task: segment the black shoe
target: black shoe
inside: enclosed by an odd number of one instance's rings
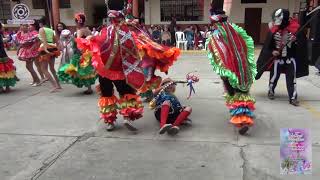
[[[178,134],[180,129],[178,128],[180,127],[174,126],[168,130],[168,134],[172,136],[174,136]]]
[[[112,123],[107,123],[107,125],[106,130],[109,131],[113,131],[115,129],[115,125]]]
[[[290,100],[290,104],[294,106],[299,106],[300,105],[298,100],[294,99],[292,100]]]
[[[183,122],[180,124],[186,126],[191,126],[192,124],[192,120],[188,118]]]
[[[238,131],[240,135],[245,135],[249,129],[249,127],[248,126],[244,126]]]
[[[138,129],[132,125],[134,124],[130,123],[132,122],[128,120],[124,120],[124,124],[127,129],[131,131],[138,131]]]
[[[274,93],[268,92],[268,97],[270,100],[274,100],[275,98]]]
[[[83,92],[83,94],[88,95],[89,95],[93,94],[93,90],[87,90]]]
[[[21,80],[16,76],[14,77],[17,82]]]
[[[164,126],[160,128],[159,133],[159,134],[163,134],[167,132],[168,130],[172,128],[172,124],[165,124]]]

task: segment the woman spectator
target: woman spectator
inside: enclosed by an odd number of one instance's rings
[[[165,25],[164,30],[161,35],[162,44],[166,46],[170,46],[171,44],[171,35],[170,30],[169,32],[167,25],[166,27]]]
[[[152,34],[152,39],[159,44],[161,44],[161,32],[158,27],[159,26],[155,26],[153,31]]]
[[[203,40],[200,30],[198,26],[196,26],[194,30],[194,50],[199,50],[200,42],[204,41]]]
[[[187,27],[184,31],[185,35],[186,35],[187,45],[187,50],[193,49],[194,33],[192,29],[192,26]]]
[[[61,34],[61,32],[66,29],[67,29],[67,27],[64,23],[60,22],[59,22],[56,27],[56,36],[58,39],[59,41]]]
[[[99,30],[98,32],[97,30],[94,26],[92,29],[92,36],[97,36],[99,34]]]

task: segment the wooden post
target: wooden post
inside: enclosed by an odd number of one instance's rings
[[[52,0],[52,9],[53,23],[53,27],[56,28],[56,26],[60,21],[60,7],[59,0]]]
[[[137,0],[133,0],[133,16],[137,18],[140,18],[139,15],[140,17],[139,12],[139,1]]]

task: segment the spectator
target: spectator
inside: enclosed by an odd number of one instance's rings
[[[148,29],[149,34],[152,36],[153,31],[154,27],[152,24]]]
[[[198,26],[196,26],[194,30],[194,50],[198,50],[200,45],[200,42],[203,42],[203,40],[200,30]]]
[[[161,32],[158,27],[159,26],[155,26],[153,31],[152,34],[152,39],[156,42],[160,44],[161,44]]]
[[[92,35],[95,36],[97,36],[99,33],[95,27],[93,27],[92,31]]]
[[[149,36],[147,37],[151,37],[151,35],[148,28],[147,28],[145,24],[142,23],[141,26],[142,31],[144,32]]]
[[[164,30],[161,35],[162,43],[162,44],[166,46],[170,46],[171,44],[171,33],[169,31],[168,27],[166,26],[165,25]]]
[[[56,36],[58,39],[59,41],[61,34],[61,32],[66,29],[67,29],[67,27],[64,23],[60,22],[56,25]]]
[[[177,30],[176,17],[172,15],[172,17],[171,15],[172,19],[170,25],[171,40],[172,47],[173,45],[174,47],[176,43],[175,34],[175,33]]]
[[[190,27],[187,27],[184,31],[186,37],[187,43],[187,50],[193,49],[194,33],[192,27],[193,26],[188,26]]]
[[[203,46],[205,46],[206,41],[209,37],[209,33],[207,36],[207,34],[209,31],[209,27],[208,26],[204,26],[203,40]]]

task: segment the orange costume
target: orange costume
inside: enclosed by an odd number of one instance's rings
[[[123,14],[119,11],[109,10],[108,15],[111,21],[111,25],[102,29],[99,35],[92,38],[90,40],[84,39],[79,40],[78,43],[79,48],[91,50],[92,54],[92,64],[95,68],[99,76],[99,80],[100,84],[99,89],[101,92],[101,96],[99,100],[99,104],[101,116],[108,125],[108,130],[113,130],[118,111],[124,117],[126,126],[131,130],[137,130],[132,126],[131,122],[142,117],[143,112],[143,108],[140,96],[136,95],[137,91],[147,84],[145,80],[145,76],[143,72],[142,63],[142,59],[147,56],[152,58],[155,62],[155,67],[163,72],[167,72],[169,68],[177,58],[180,53],[179,49],[164,47],[154,42],[141,31],[134,23],[126,22]],[[117,98],[114,94],[114,85],[117,89],[121,98]]]

